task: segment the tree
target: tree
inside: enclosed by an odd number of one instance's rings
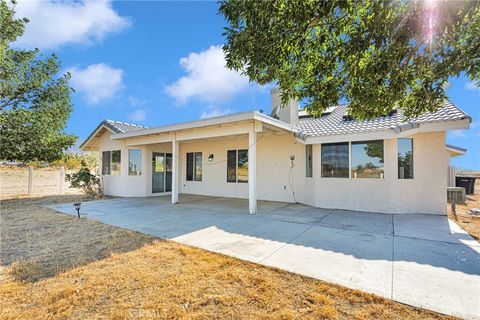
[[[11,47],[11,43],[23,34],[28,19],[14,19],[14,0],[10,6],[5,0],[0,0],[0,128],[0,159],[27,161],[53,161],[61,158],[64,150],[75,143],[76,137],[65,133],[64,129],[72,111],[70,95],[72,91],[68,84],[70,74],[58,75],[61,65],[58,59],[54,54],[44,57],[38,49],[32,50],[18,50]]]
[[[225,28],[226,43],[224,48],[228,68],[242,72],[254,81],[262,85],[276,81],[283,92],[282,102],[295,98],[305,102],[306,109],[313,115],[318,116],[328,107],[345,100],[350,102],[349,112],[353,117],[365,119],[384,115],[397,108],[401,108],[406,118],[417,116],[427,111],[435,111],[446,99],[445,86],[450,76],[458,76],[463,72],[473,81],[480,82],[480,1],[444,1],[368,0],[364,1],[348,0],[276,0],[268,1],[246,0],[222,0],[219,9],[229,25]]]

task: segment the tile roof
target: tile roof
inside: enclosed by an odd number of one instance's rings
[[[80,149],[81,149],[94,137],[98,130],[104,126],[108,128],[114,132],[115,133],[124,133],[146,129],[148,128],[140,125],[139,125],[122,122],[118,121],[110,120],[106,119],[108,120],[103,120],[87,138],[80,145]]]
[[[348,105],[342,105],[335,107],[333,111],[317,118],[309,117],[301,117],[297,126],[302,136],[324,136],[370,132],[378,131],[391,130],[407,124],[417,125],[423,123],[428,123],[442,121],[447,121],[467,119],[471,119],[468,115],[459,108],[448,101],[434,113],[429,112],[407,122],[403,121],[403,116],[401,110],[391,113],[390,115],[369,120],[352,120],[347,118]]]
[[[103,121],[100,125],[105,125],[116,133],[124,133],[141,130],[143,129],[147,129],[147,127],[139,125],[122,122],[119,121],[109,120],[108,119]]]

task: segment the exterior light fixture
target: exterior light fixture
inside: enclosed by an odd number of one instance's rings
[[[77,212],[78,218],[79,220],[80,218],[80,214],[81,202],[76,202],[78,203],[74,203],[73,205]]]
[[[212,162],[214,158],[214,155],[212,154],[211,153],[208,157],[208,162]]]

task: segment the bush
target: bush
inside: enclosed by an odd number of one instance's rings
[[[79,188],[83,190],[86,194],[90,196],[99,197],[103,196],[103,190],[101,185],[101,181],[98,175],[91,173],[91,172],[86,162],[82,160],[81,163],[81,167],[79,171],[75,173],[70,174],[66,174],[65,179],[70,183],[71,187],[75,188]]]

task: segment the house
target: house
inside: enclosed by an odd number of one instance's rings
[[[471,119],[468,115],[448,101],[434,113],[428,113],[405,123],[400,110],[372,120],[358,121],[347,116],[347,106],[341,105],[329,108],[321,117],[315,118],[298,109],[298,104],[293,101],[282,107],[279,89],[272,89],[272,116],[255,111],[238,113],[217,117],[151,128],[108,120],[102,121],[81,146],[82,151],[99,151],[101,158],[101,172],[105,194],[126,197],[143,197],[155,195],[171,194],[172,203],[177,203],[179,193],[226,197],[249,198],[249,213],[257,213],[257,200],[297,202],[317,207],[392,213],[413,213],[446,214],[446,192],[450,157],[463,154],[466,150],[446,145],[446,130],[468,129]]]

